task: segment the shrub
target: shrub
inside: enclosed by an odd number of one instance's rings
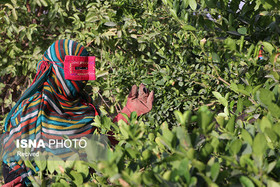
[[[91,54],[97,56],[97,80],[89,83],[87,88],[105,116],[100,117],[93,125],[101,127],[100,133],[104,134],[111,129],[120,143],[112,150],[108,150],[108,158],[100,161],[82,162],[78,161],[70,167],[61,162],[63,172],[58,168],[49,168],[47,159],[44,169],[51,172],[58,171],[58,175],[49,174],[44,180],[34,178],[33,183],[39,185],[45,182],[58,182],[52,185],[88,184],[141,185],[182,185],[195,186],[200,185],[223,186],[237,185],[250,186],[279,185],[279,112],[279,32],[279,4],[278,0],[260,1],[194,0],[164,0],[142,1],[138,0],[110,1],[29,0],[29,1],[6,0],[0,3],[1,44],[0,49],[1,80],[0,87],[1,118],[2,120],[24,89],[30,84],[36,68],[36,63],[50,44],[57,39],[68,38],[81,42]],[[155,103],[150,113],[137,119],[134,115],[130,120],[130,126],[120,122],[116,127],[110,120],[122,108],[131,85],[145,83],[149,89],[155,91]],[[86,166],[93,168],[96,172],[90,175]],[[257,58],[260,50],[263,58]]]

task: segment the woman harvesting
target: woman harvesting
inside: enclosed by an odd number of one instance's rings
[[[16,154],[16,146],[14,140],[26,138],[34,140],[44,139],[45,140],[52,138],[57,139],[62,139],[62,135],[66,135],[70,138],[80,137],[87,134],[92,134],[95,129],[91,124],[94,120],[95,116],[101,113],[93,104],[92,98],[83,90],[88,80],[65,79],[65,56],[87,57],[88,53],[84,47],[78,43],[71,40],[58,40],[51,45],[44,54],[41,60],[38,62],[36,75],[32,84],[25,92],[7,116],[5,123],[5,130],[3,142],[4,146],[3,161],[3,173],[5,182],[7,186],[16,185],[22,185],[29,182],[27,178],[35,172],[26,166],[20,156]],[[142,83],[138,89],[136,85],[133,86],[128,97],[127,105],[123,108],[122,112],[128,115],[135,110],[139,116],[150,111],[152,107],[153,97],[153,92],[149,93]],[[49,149],[49,151],[56,155],[58,154],[67,157],[67,150],[55,150]],[[125,120],[122,114],[118,114],[113,121],[115,122],[121,119]],[[86,68],[83,65],[80,69]]]

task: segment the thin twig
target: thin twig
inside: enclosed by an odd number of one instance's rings
[[[279,55],[280,55],[280,53],[277,53],[274,58],[273,63],[273,71],[279,72],[280,71],[275,69],[275,64]]]
[[[223,82],[229,86],[230,88],[230,83],[229,83],[223,79],[219,76],[218,78],[212,75],[202,72],[195,72],[195,73],[207,75],[212,77],[213,78],[217,79]],[[253,104],[257,105],[257,103],[253,100],[251,98],[247,99],[253,103]],[[244,97],[245,95],[241,93]]]
[[[125,53],[127,53],[126,50],[125,50],[121,47],[118,45],[117,44],[117,48],[118,48],[124,52]]]
[[[217,102],[215,101],[211,102],[213,103],[206,104],[206,106],[210,107],[211,106],[212,106]],[[200,107],[198,107],[194,109],[194,111],[198,110]],[[205,105],[204,105],[204,106],[205,106]]]
[[[102,100],[109,109],[110,109],[109,105],[107,103],[104,99],[102,95],[101,95],[99,91],[97,92],[99,96],[100,96]]]
[[[218,79],[220,80],[229,86],[230,86],[230,83],[227,82],[219,76]]]
[[[253,103],[253,104],[258,105],[258,103],[257,103],[253,100],[250,98],[247,99]],[[243,94],[242,94],[242,95],[246,96]]]
[[[4,108],[4,103],[1,108],[2,110],[2,115],[3,117],[5,113]]]
[[[114,106],[116,110],[118,114],[119,112],[120,114],[120,109],[119,111],[120,107],[118,101],[117,103],[114,96],[112,92],[112,90],[110,90],[111,96],[112,94],[113,102],[117,104],[115,105]],[[119,107],[119,109],[117,108]],[[118,107],[117,106],[118,104]]]
[[[90,44],[91,45],[92,42],[94,42],[94,40],[90,41],[86,46],[87,48]]]
[[[217,79],[223,82],[229,86],[230,86],[230,83],[229,83],[220,77],[221,76],[216,77],[213,75],[207,73],[201,72],[196,72],[194,73],[200,74],[207,75],[215,79]]]
[[[194,81],[190,82],[193,83],[200,85],[205,88],[209,88],[209,86],[205,85],[205,84]]]
[[[29,0],[27,0],[26,4],[27,12],[30,13],[31,12],[30,3],[29,5]]]

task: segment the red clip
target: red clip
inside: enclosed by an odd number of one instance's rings
[[[95,56],[65,56],[64,65],[64,69],[65,79],[72,80],[96,80],[95,69]]]

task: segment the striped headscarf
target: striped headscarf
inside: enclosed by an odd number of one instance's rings
[[[83,90],[87,82],[85,81],[73,81],[64,79],[63,62],[66,55],[83,56],[88,56],[88,53],[84,47],[78,43],[71,40],[58,40],[51,45],[44,54],[42,58],[38,63],[37,68],[37,73],[31,86],[27,89],[8,115],[5,122],[4,145],[3,161],[12,169],[17,172],[24,178],[32,174],[32,169],[25,167],[22,159],[16,155],[16,148],[13,140],[20,138],[26,138],[39,140],[40,139],[46,140],[51,139],[63,139],[62,135],[66,135],[70,138],[80,137],[81,134],[93,134],[94,128],[91,124],[98,113],[92,103],[92,99]],[[68,152],[58,152],[53,153],[61,155],[67,157]]]

